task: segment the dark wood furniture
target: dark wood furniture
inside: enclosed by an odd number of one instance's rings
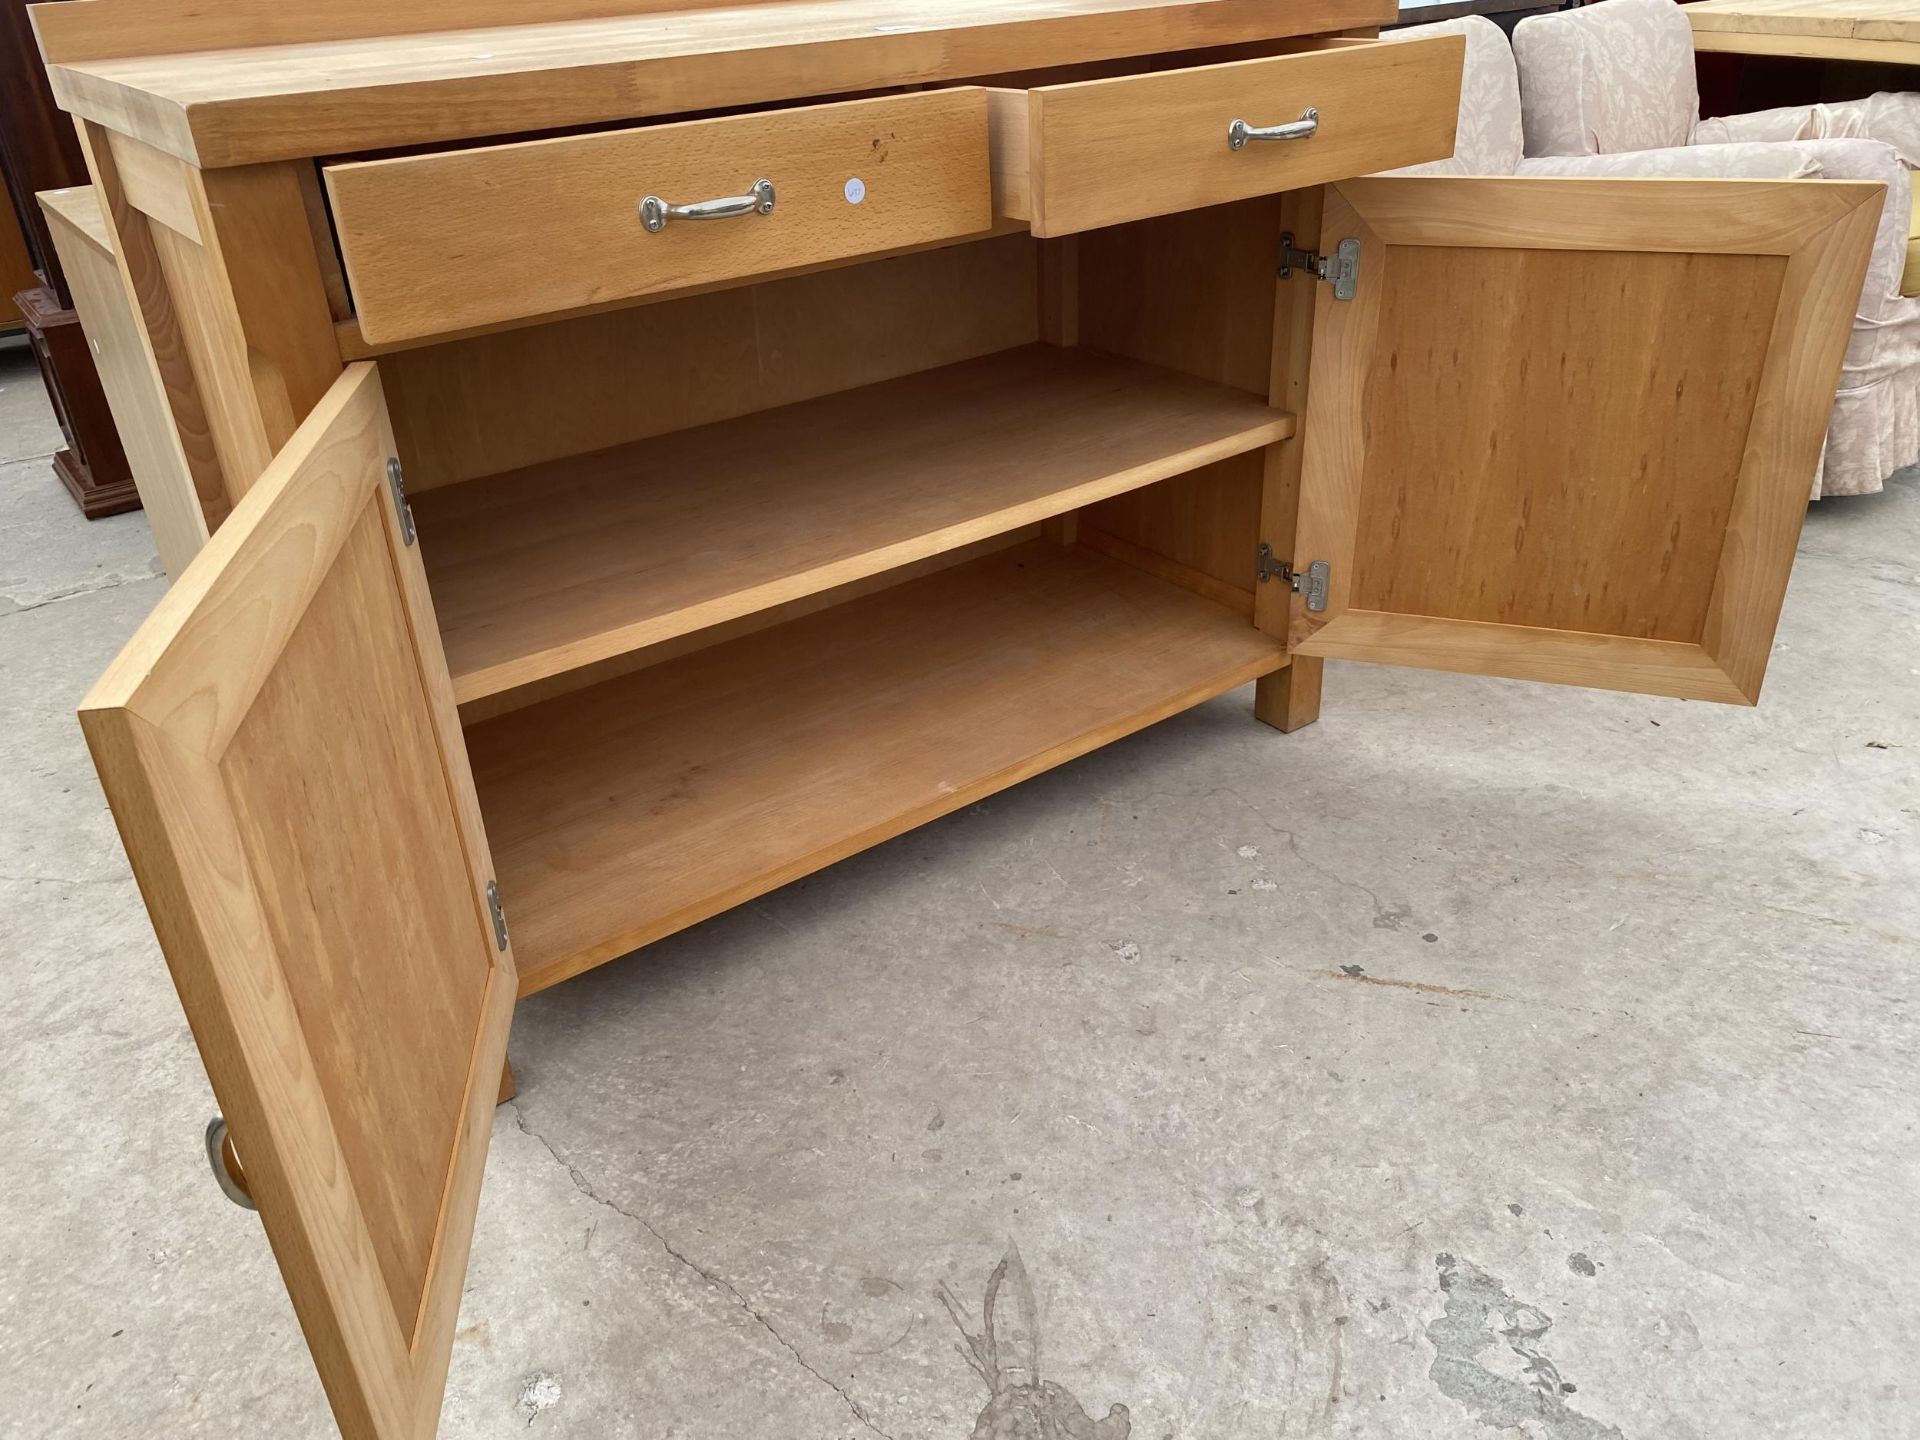
[[[34,269],[23,230],[10,211],[0,208],[0,335],[16,334],[24,325],[24,321],[12,298],[18,292],[39,285],[39,277]]]
[[[0,0],[0,168],[31,267],[26,285],[6,292],[30,339],[67,445],[53,457],[53,471],[89,519],[139,508],[140,500],[99,377],[35,194],[39,191],[86,184],[88,177],[71,119],[54,105],[23,0]],[[12,311],[0,311],[0,329],[13,319]]]

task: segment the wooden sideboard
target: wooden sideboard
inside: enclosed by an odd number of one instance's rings
[[[222,1185],[258,1206],[343,1432],[389,1440],[435,1429],[513,1000],[1251,680],[1256,716],[1284,732],[1316,718],[1325,656],[1741,703],[1757,699],[1882,194],[1859,183],[1353,178],[1451,154],[1462,41],[1368,39],[1395,8],[1375,0],[838,0],[670,10],[646,0],[564,0],[533,24],[501,0],[432,7],[76,0],[35,11],[56,94],[79,120],[124,282],[170,407],[180,487],[211,537],[87,700],[81,720],[222,1109],[207,1144]]]

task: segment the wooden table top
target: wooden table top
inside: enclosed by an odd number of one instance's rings
[[[1705,0],[1682,7],[1693,27],[1696,50],[1707,51],[1920,64],[1920,0]]]
[[[751,0],[483,0],[446,0],[414,7],[386,0],[334,0],[324,5],[265,0],[66,0],[31,11],[61,107],[205,168],[422,144],[901,86],[1392,24],[1396,0]]]

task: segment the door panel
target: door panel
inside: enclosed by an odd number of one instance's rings
[[[385,467],[394,447],[376,370],[361,364],[346,372],[176,584],[88,698],[80,718],[247,1180],[344,1435],[385,1440],[431,1435],[437,1419],[515,990],[511,953],[497,941],[486,891],[493,872],[417,549],[404,538]]]
[[[1329,563],[1328,603],[1318,612],[1295,596],[1291,632],[1295,652],[1741,703],[1757,699],[1884,192],[1855,182],[1402,178],[1350,181],[1328,189],[1323,240],[1361,242],[1355,298],[1318,294],[1295,569]]]

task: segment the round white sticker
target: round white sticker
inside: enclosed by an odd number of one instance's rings
[[[856,205],[860,204],[865,197],[866,189],[863,181],[858,176],[847,179],[844,188],[844,194],[848,203]]]

